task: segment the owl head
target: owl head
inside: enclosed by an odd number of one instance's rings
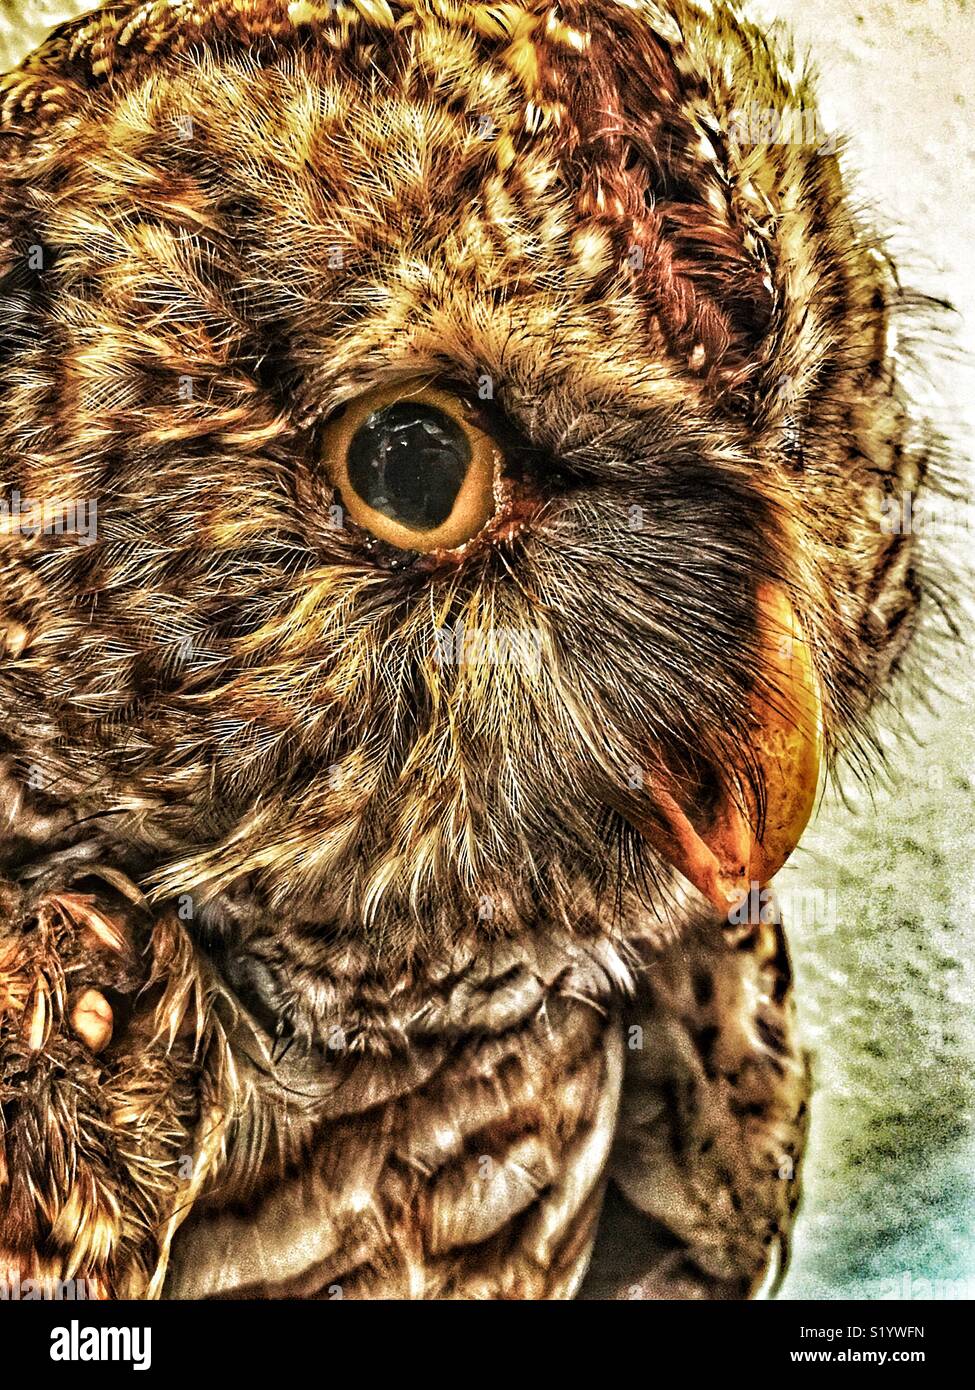
[[[923,453],[907,439],[890,344],[894,281],[884,256],[850,211],[831,143],[781,137],[783,113],[814,111],[805,83],[730,8],[637,0],[519,0],[492,6],[446,0],[173,0],[167,5],[115,4],[63,27],[3,82],[0,136],[0,597],[7,646],[0,665],[0,722],[24,810],[4,843],[8,861],[98,840],[158,894],[248,892],[279,918],[413,942],[471,923],[492,931],[548,913],[575,921],[633,893],[658,904],[683,874],[717,904],[759,864],[764,878],[791,848],[814,799],[820,751],[853,746],[908,637],[918,601],[909,537],[879,524],[879,500],[918,483]],[[754,111],[779,119],[757,131]]]

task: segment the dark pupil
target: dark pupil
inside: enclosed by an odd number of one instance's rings
[[[372,413],[353,437],[348,452],[348,476],[351,484],[365,503],[389,518],[415,530],[433,530],[449,517],[470,464],[471,450],[463,429],[442,411],[429,405],[399,402]]]

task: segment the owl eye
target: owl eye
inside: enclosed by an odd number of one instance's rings
[[[503,458],[496,442],[475,423],[475,411],[459,396],[415,380],[371,392],[350,403],[325,429],[322,452],[328,475],[351,519],[379,539],[407,550],[422,551],[457,547],[477,533],[495,511],[494,480]]]
[[[440,409],[424,403],[398,402],[371,413],[353,436],[348,449],[347,472],[350,485],[366,504],[396,522],[421,531],[437,529],[450,516],[471,462],[471,448],[461,427]]]

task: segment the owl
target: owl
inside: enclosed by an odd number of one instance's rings
[[[0,85],[0,1264],[23,1281],[83,1280],[98,1297],[391,1299],[746,1298],[773,1287],[784,1269],[798,1197],[810,1082],[796,1031],[785,927],[769,883],[800,838],[829,768],[876,765],[871,709],[889,693],[925,599],[911,531],[889,521],[938,448],[903,384],[897,326],[914,312],[880,239],[856,209],[802,65],[729,4],[668,0],[122,0],[60,27]]]

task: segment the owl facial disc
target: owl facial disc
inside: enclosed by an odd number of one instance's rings
[[[757,593],[761,687],[751,698],[756,727],[751,739],[752,753],[763,769],[765,804],[761,838],[752,829],[760,821],[755,805],[741,806],[725,791],[705,826],[692,824],[692,811],[681,806],[671,790],[654,787],[656,819],[637,826],[646,839],[724,915],[746,896],[753,881],[764,885],[778,872],[797,844],[815,804],[823,755],[822,706],[811,651],[785,590],[777,584],[764,584]]]

